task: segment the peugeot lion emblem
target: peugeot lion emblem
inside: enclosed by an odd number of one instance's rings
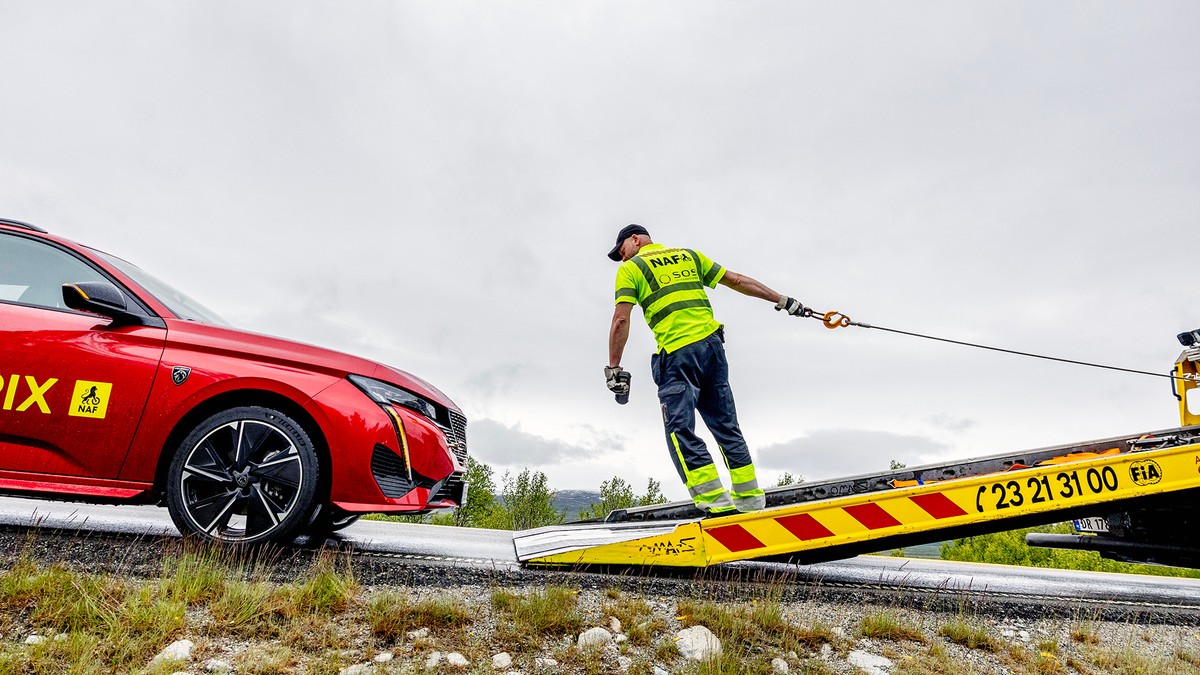
[[[174,366],[172,370],[172,379],[175,385],[182,385],[189,377],[191,370],[189,367],[183,366]]]

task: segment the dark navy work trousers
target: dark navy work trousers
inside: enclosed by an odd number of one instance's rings
[[[728,381],[728,364],[723,344],[723,331],[718,331],[709,337],[670,353],[663,352],[653,355],[651,364],[652,374],[658,389],[667,441],[673,461],[681,478],[689,488],[696,486],[697,472],[712,466],[712,459],[704,443],[695,433],[695,412],[699,413],[723,454],[728,468],[737,469],[751,464],[752,460],[738,423],[733,395]]]

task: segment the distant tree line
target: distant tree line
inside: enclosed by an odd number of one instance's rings
[[[467,503],[463,506],[447,511],[424,516],[369,516],[369,518],[452,526],[513,530],[522,530],[564,523],[568,512],[555,507],[556,491],[551,488],[545,473],[525,467],[515,475],[507,471],[497,480],[492,466],[469,456],[464,478],[468,485]],[[599,499],[580,509],[577,515],[579,520],[600,519],[617,510],[663,503],[668,501],[662,492],[660,482],[650,477],[643,492],[637,492],[631,484],[618,475],[600,483]],[[804,482],[804,476],[785,473],[777,479],[777,485],[793,485]]]

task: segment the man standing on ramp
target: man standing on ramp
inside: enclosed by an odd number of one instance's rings
[[[758,485],[752,460],[738,423],[729,382],[723,328],[715,319],[704,287],[715,288],[718,283],[750,296],[774,302],[776,310],[803,317],[804,307],[796,299],[779,294],[755,279],[727,270],[694,249],[669,248],[653,242],[646,228],[633,223],[621,229],[608,258],[622,263],[616,275],[615,309],[609,334],[609,364],[604,368],[608,387],[621,403],[627,401],[631,376],[619,366],[629,336],[629,320],[634,302],[640,306],[657,343],[658,351],[652,356],[651,371],[658,390],[669,451],[676,468],[697,507],[710,514],[757,511],[765,507],[765,493]],[[726,491],[705,444],[694,432],[697,410],[714,437],[729,470],[733,489]]]

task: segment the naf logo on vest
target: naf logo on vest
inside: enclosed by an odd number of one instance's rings
[[[7,380],[0,376],[0,389],[3,393],[3,399],[0,405],[0,410],[22,413],[29,411],[36,411],[42,414],[52,414],[52,408],[48,396],[58,382],[58,378],[49,378],[40,382],[36,377],[13,374]],[[75,384],[72,396],[68,403],[68,416],[101,419],[105,418],[112,387],[112,383],[77,380]]]
[[[672,255],[664,255],[652,258],[647,258],[652,268],[665,266],[671,264],[676,264],[682,262],[691,262],[691,258],[684,253],[680,252]]]

